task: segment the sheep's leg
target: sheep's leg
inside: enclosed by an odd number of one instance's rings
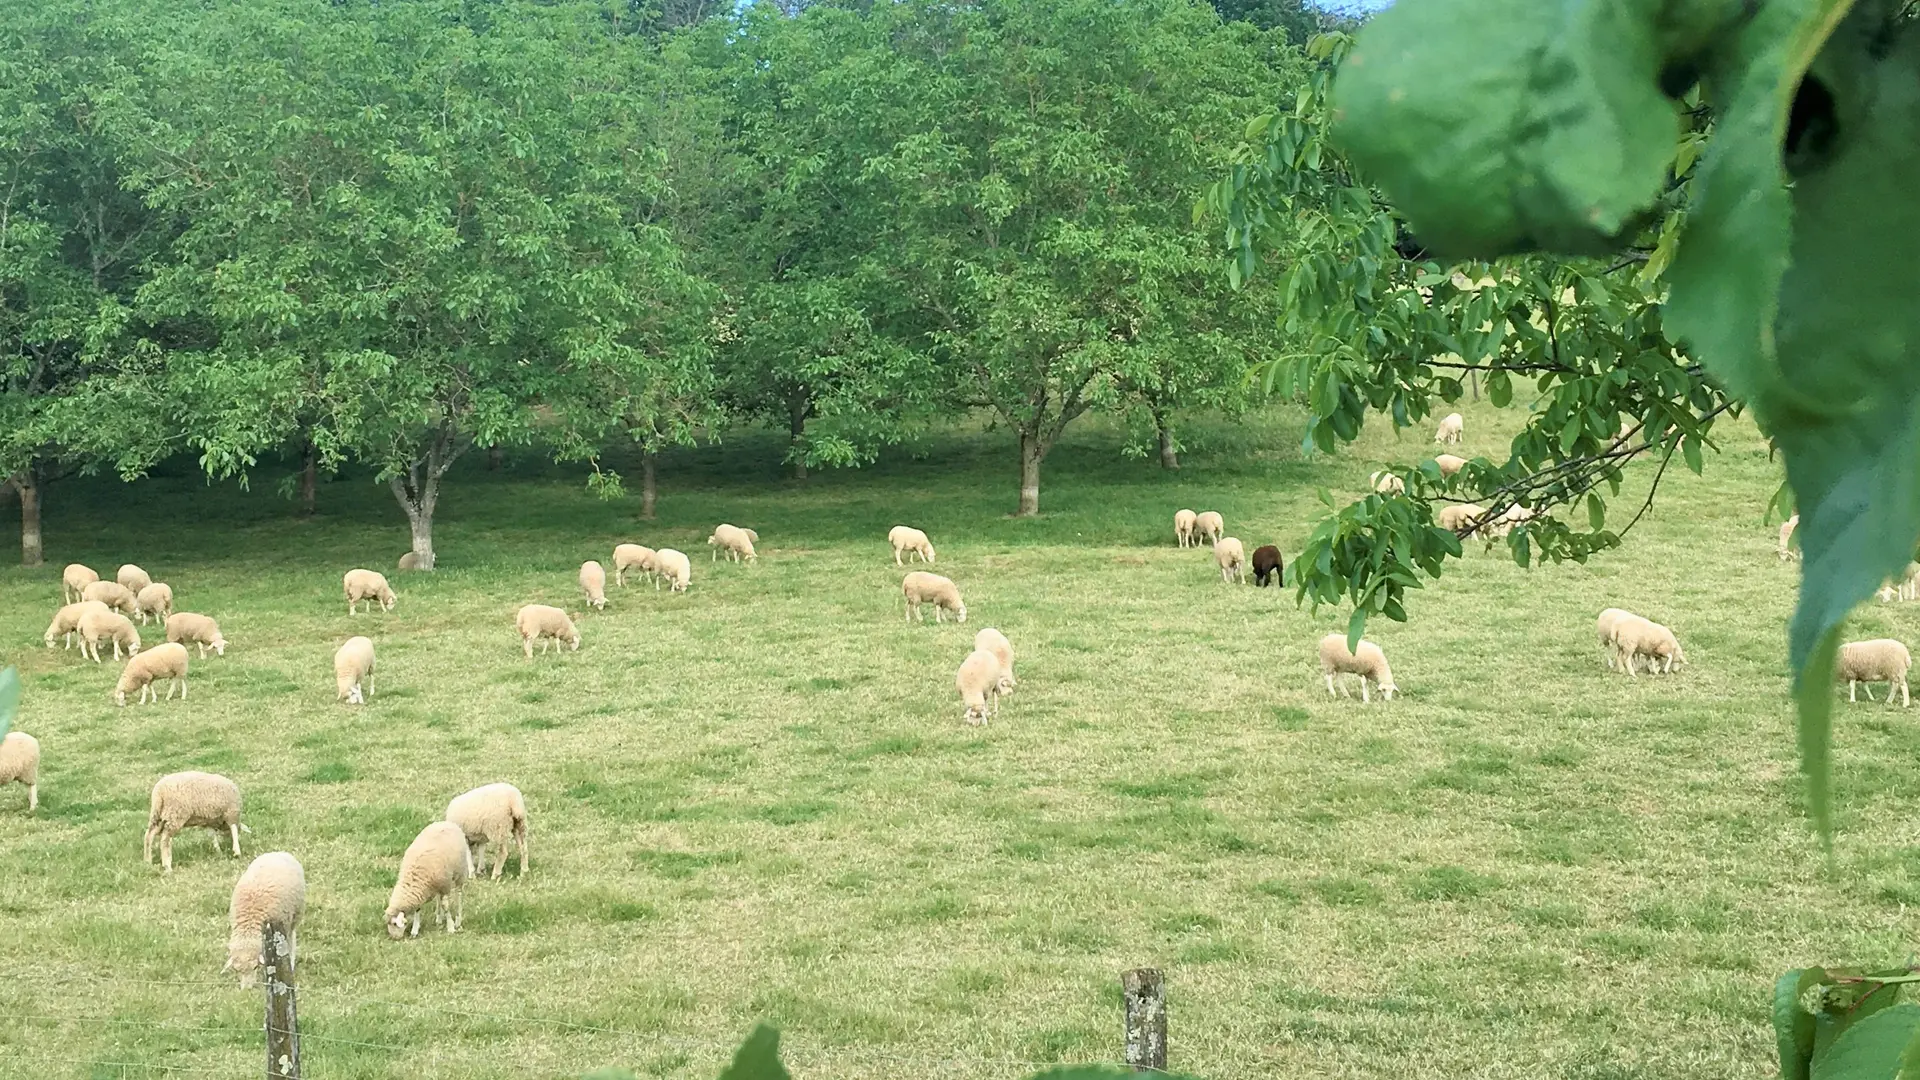
[[[509,843],[507,839],[503,838],[493,853],[494,857],[491,878],[496,881],[501,878],[509,853]]]
[[[162,865],[165,872],[172,873],[172,831],[163,830],[160,837],[160,848]]]
[[[1871,691],[1871,682],[1862,682],[1862,686],[1870,702],[1876,701]]]
[[[158,822],[150,825],[143,837],[143,861],[148,864],[152,864],[154,842],[160,829]]]
[[[29,801],[29,812],[37,811],[37,783],[28,785]]]
[[[1370,704],[1369,681],[1369,677],[1365,675],[1360,675],[1360,685],[1362,690],[1363,704]]]
[[[240,841],[240,829],[238,823],[236,822],[229,825],[229,831],[231,838],[233,855],[237,857],[241,854]]]
[[[464,888],[456,887],[453,892],[454,909],[449,927],[449,932],[458,932],[460,925],[463,920],[463,902]]]
[[[532,647],[531,638],[523,636],[523,650],[527,659],[532,660]]]
[[[525,825],[521,824],[515,831],[519,854],[519,873],[523,877],[527,871],[528,861],[528,839]]]
[[[1849,703],[1857,703],[1857,698],[1856,693],[1857,681],[1849,678]]]
[[[417,909],[412,916],[410,937],[418,938],[421,930],[421,917],[420,913]]]

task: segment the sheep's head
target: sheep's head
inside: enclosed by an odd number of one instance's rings
[[[983,704],[975,706],[970,706],[966,709],[965,716],[966,722],[971,725],[984,725],[987,721],[987,707]]]
[[[963,602],[957,608],[956,616],[958,622],[964,624],[967,619],[967,610]]]
[[[223,636],[216,634],[211,646],[217,655],[224,656],[224,650],[227,645],[227,641]]]
[[[389,938],[393,940],[400,940],[407,936],[408,916],[405,911],[396,911],[391,909],[387,912],[386,927]]]
[[[124,707],[125,703],[125,690],[116,689],[114,693],[115,704],[120,707]]]
[[[924,546],[923,553],[926,562],[931,565],[935,562],[935,552],[933,547],[930,543]]]

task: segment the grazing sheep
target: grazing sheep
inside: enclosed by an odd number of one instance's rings
[[[613,554],[616,584],[624,587],[624,578],[627,571],[636,569],[649,578],[655,573],[653,562],[655,553],[652,549],[636,544],[620,544],[615,547]]]
[[[120,660],[123,646],[128,657],[137,655],[141,647],[141,639],[131,620],[115,611],[90,608],[81,613],[78,627],[82,644],[83,655],[89,655],[97,663],[102,662],[100,644],[101,640],[112,640],[116,661]]]
[[[1671,673],[1675,667],[1686,662],[1686,658],[1675,636],[1669,628],[1636,615],[1629,615],[1616,621],[1613,631],[1617,668],[1624,669],[1631,678],[1636,675],[1636,659],[1647,657],[1649,672]]]
[[[1433,459],[1437,465],[1443,477],[1451,477],[1457,474],[1467,464],[1467,460],[1455,455],[1442,453]]]
[[[1265,587],[1270,581],[1274,584],[1284,584],[1283,575],[1283,559],[1276,545],[1262,545],[1253,552],[1251,562],[1254,572],[1256,586]]]
[[[1920,562],[1909,562],[1897,587],[1899,599],[1906,601],[1911,601],[1920,598]]]
[[[690,585],[691,567],[690,558],[684,553],[675,549],[660,549],[654,553],[652,569],[658,574],[655,581],[657,591],[663,579],[670,583],[670,592],[685,592]]]
[[[63,572],[63,603],[72,603],[81,599],[84,590],[87,586],[100,580],[99,574],[83,564],[67,564]]]
[[[188,612],[178,612],[166,617],[165,626],[167,641],[197,646],[200,659],[204,659],[209,647],[218,655],[223,655],[228,643],[215,620],[205,615]]]
[[[1405,484],[1403,479],[1396,474],[1382,470],[1369,475],[1369,484],[1373,491],[1379,494],[1390,495],[1405,494]]]
[[[935,551],[925,531],[903,525],[898,525],[889,530],[888,538],[893,550],[897,566],[904,566],[903,554],[916,556],[922,561],[930,565],[935,562]]]
[[[1436,518],[1437,525],[1457,533],[1475,528],[1486,513],[1486,508],[1470,504],[1451,504],[1442,508]]]
[[[124,708],[126,693],[130,690],[139,690],[139,703],[158,702],[160,698],[155,682],[164,679],[170,681],[167,697],[170,701],[177,686],[183,702],[187,695],[186,678],[189,656],[186,646],[176,643],[162,643],[129,659],[117,683],[114,695],[116,704]]]
[[[588,560],[581,565],[578,576],[579,583],[585,594],[586,605],[604,611],[607,603],[605,592],[606,577],[604,569],[598,561]]]
[[[1604,652],[1606,665],[1609,669],[1614,669],[1616,662],[1616,644],[1614,634],[1616,628],[1621,621],[1639,617],[1623,609],[1607,608],[1600,613],[1596,622],[1598,643]]]
[[[120,566],[116,574],[116,582],[126,589],[130,594],[136,594],[152,582],[151,577],[139,566],[132,564],[127,564]]]
[[[1787,519],[1780,527],[1778,534],[1778,555],[1781,561],[1791,561],[1799,556],[1790,545],[1791,539],[1799,523],[1799,515],[1796,513]]]
[[[297,965],[297,926],[304,913],[305,887],[304,869],[295,857],[285,852],[271,852],[256,857],[239,878],[230,899],[228,957],[223,970],[238,973],[241,989],[256,983],[259,969],[264,965],[263,945],[264,927],[271,923],[281,924],[288,933],[288,959]]]
[[[485,848],[497,845],[491,877],[496,880],[500,879],[511,846],[516,846],[519,854],[519,874],[525,876],[528,860],[528,815],[523,796],[517,788],[507,783],[494,783],[471,790],[451,800],[446,809],[445,820],[461,827],[471,850],[471,864],[478,869],[484,866]]]
[[[1481,526],[1480,532],[1489,542],[1507,537],[1515,526],[1531,521],[1537,516],[1537,512],[1527,507],[1516,504],[1509,507],[1490,521]]]
[[[1198,515],[1190,509],[1177,510],[1174,516],[1174,525],[1178,547],[1183,549],[1197,544]]]
[[[174,596],[170,586],[164,583],[154,582],[141,589],[136,596],[136,605],[140,623],[144,625],[150,615],[162,621],[173,612]]]
[[[385,912],[388,936],[396,941],[408,936],[418,937],[421,926],[419,911],[429,902],[436,901],[436,925],[444,925],[450,934],[459,930],[463,909],[462,896],[465,883],[472,877],[474,868],[466,835],[460,826],[448,821],[438,821],[424,827],[404,853],[395,885]],[[448,911],[450,900],[454,910]]]
[[[434,569],[434,559],[430,556],[425,556],[415,551],[409,550],[402,555],[397,562],[397,569],[402,572],[430,571]]]
[[[1883,681],[1888,683],[1888,705],[1893,704],[1894,690],[1898,689],[1903,707],[1911,706],[1907,675],[1912,662],[1909,651],[1903,643],[1892,639],[1876,639],[1867,641],[1847,643],[1839,647],[1835,669],[1836,680],[1848,682],[1850,702],[1857,702],[1856,689],[1864,682],[1869,700],[1874,701],[1870,683]]]
[[[557,649],[562,642],[569,643],[572,650],[577,651],[581,642],[581,635],[573,620],[561,609],[545,605],[531,604],[522,607],[516,614],[515,625],[523,643],[523,649],[527,658],[533,658],[533,641],[540,640],[542,656],[546,653],[550,642]]]
[[[335,652],[334,669],[336,677],[337,699],[350,704],[363,704],[373,695],[373,679],[375,660],[374,646],[370,639],[363,636],[356,636],[349,639]]]
[[[936,622],[944,622],[944,613],[953,611],[961,624],[966,621],[967,609],[955,584],[946,577],[922,571],[908,573],[902,581],[908,621],[925,621],[920,605],[931,603],[936,609]]]
[[[82,601],[97,601],[129,617],[136,617],[139,612],[136,594],[117,582],[100,581],[88,585],[82,592]]]
[[[1463,440],[1464,420],[1460,413],[1451,413],[1442,419],[1437,426],[1435,437],[1435,442],[1439,444],[1458,444]]]
[[[706,543],[712,548],[710,561],[725,551],[733,561],[755,561],[757,557],[754,548],[758,533],[723,523],[717,527]]]
[[[158,837],[162,864],[166,873],[172,870],[172,839],[183,830],[192,827],[206,827],[214,832],[215,849],[220,851],[223,830],[231,838],[234,857],[240,855],[240,831],[241,795],[238,787],[230,778],[197,770],[164,775],[152,788],[149,821],[143,844],[144,860],[152,863],[154,839]]]
[[[396,605],[397,597],[383,574],[367,569],[360,568],[348,571],[342,579],[350,615],[357,614],[356,604],[363,601],[369,602],[369,611],[376,602],[383,611],[389,611]]]
[[[957,671],[956,684],[963,701],[965,722],[974,725],[986,724],[990,712],[997,712],[998,688],[1000,673],[1000,661],[992,652],[976,649],[968,655]]]
[[[105,604],[98,601],[81,601],[65,605],[57,610],[43,638],[46,647],[52,648],[57,637],[64,640],[64,647],[70,649],[81,618],[88,610],[106,613],[112,611]]]
[[[1344,681],[1344,674],[1360,675],[1363,703],[1370,703],[1369,681],[1388,702],[1398,690],[1383,652],[1377,644],[1362,639],[1357,652],[1349,651],[1345,633],[1332,633],[1324,636],[1319,645],[1320,663],[1330,696],[1335,695],[1337,677],[1339,696],[1351,696]]]
[[[17,781],[27,787],[28,809],[30,813],[37,809],[37,773],[40,761],[40,749],[37,740],[25,733],[15,730],[0,738],[0,788]]]
[[[989,627],[981,630],[976,634],[974,645],[975,651],[986,651],[992,653],[1000,663],[1000,675],[996,686],[998,695],[1006,696],[1012,693],[1016,683],[1013,670],[1014,656],[1010,640],[997,629]]]
[[[1196,535],[1205,537],[1209,544],[1216,542],[1224,533],[1224,519],[1220,513],[1212,511],[1207,511],[1196,514]]]
[[[1245,554],[1242,542],[1234,537],[1223,537],[1215,542],[1214,551],[1216,562],[1221,571],[1224,582],[1245,584]]]

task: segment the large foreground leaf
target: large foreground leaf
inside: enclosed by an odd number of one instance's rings
[[[21,693],[20,681],[16,667],[9,667],[0,672],[0,737],[4,737],[9,730],[17,714]]]

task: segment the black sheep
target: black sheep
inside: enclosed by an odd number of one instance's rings
[[[1256,585],[1264,587],[1268,584],[1269,574],[1273,577],[1274,583],[1282,583],[1282,558],[1278,548],[1273,545],[1264,545],[1254,551],[1252,557],[1252,565],[1255,573]]]

